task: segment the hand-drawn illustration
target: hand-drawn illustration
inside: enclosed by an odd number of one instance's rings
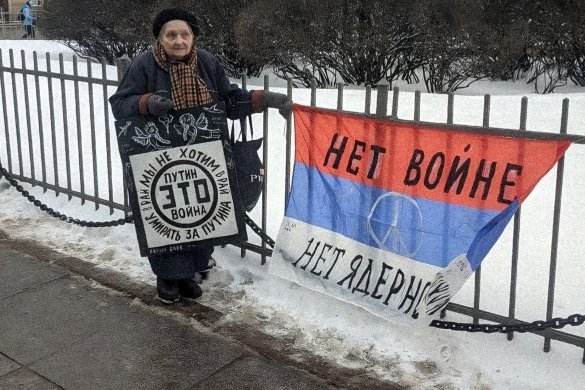
[[[215,104],[210,107],[204,107],[203,110],[209,112],[209,113],[220,114],[224,113],[224,110],[217,108],[217,104]]]
[[[324,207],[320,208],[320,213],[323,218],[330,221],[334,229],[338,229],[343,234],[349,235],[348,229],[357,227],[360,223],[355,220],[357,216],[353,213],[360,209],[357,206],[363,199],[359,190],[356,185],[351,185],[351,187],[342,193],[336,193],[333,199],[335,200],[335,204],[328,207]]]
[[[126,136],[127,132],[127,130],[130,126],[131,125],[131,121],[126,121],[125,124],[119,127],[120,132],[118,132],[117,136],[120,137],[122,136]]]
[[[464,218],[462,218],[461,223],[454,226],[450,232],[450,236],[454,238],[466,238],[473,239],[478,233],[485,224],[490,218],[488,213],[482,212],[475,212],[467,211],[463,213]]]
[[[203,112],[196,120],[192,114],[188,113],[180,116],[179,119],[179,125],[174,125],[177,132],[182,135],[184,141],[189,145],[193,144],[198,136],[204,139],[219,139],[221,134],[220,129],[208,129],[209,121]]]
[[[148,122],[145,126],[143,132],[140,128],[136,127],[135,128],[136,135],[132,137],[133,140],[142,146],[151,147],[158,150],[166,148],[171,142],[162,138],[159,133],[157,128],[154,122]]]
[[[447,305],[451,298],[461,287],[465,281],[472,273],[466,254],[462,254],[451,261],[448,266],[436,274],[435,278],[429,288],[428,293],[424,298],[424,302],[426,306],[426,314],[431,316],[443,309]]]
[[[444,308],[450,300],[452,295],[450,291],[450,287],[443,273],[439,272],[436,276],[429,288],[429,293],[425,296],[426,312],[427,315],[431,316],[435,314]]]
[[[169,114],[166,114],[166,115],[159,117],[159,122],[163,123],[167,132],[167,136],[169,133],[169,128],[170,124],[173,120],[174,119],[173,115]]]
[[[387,192],[379,197],[373,205],[367,218],[368,230],[371,236],[378,246],[407,257],[414,257],[422,245],[423,233],[423,219],[421,210],[417,203],[413,198],[399,193],[391,192]],[[381,237],[378,234],[381,226],[385,228]]]

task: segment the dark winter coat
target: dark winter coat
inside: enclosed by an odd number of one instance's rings
[[[124,75],[116,92],[109,100],[111,105],[114,117],[118,120],[124,118],[140,115],[138,104],[141,96],[146,93],[158,93],[170,99],[171,83],[170,73],[157,66],[153,52],[147,52],[136,57]],[[228,118],[233,119],[243,118],[253,113],[251,97],[250,92],[239,88],[236,84],[231,84],[226,76],[222,65],[216,57],[202,49],[197,49],[197,73],[204,81],[214,101],[225,101]]]
[[[147,93],[159,93],[166,97],[170,97],[171,92],[171,81],[170,74],[158,66],[152,51],[140,55],[132,62],[123,77],[115,94],[109,99],[114,116],[117,120],[140,115],[139,102],[141,96]],[[233,119],[243,118],[253,113],[251,98],[250,92],[239,88],[236,84],[231,84],[226,76],[222,65],[214,56],[203,50],[197,49],[197,73],[205,82],[214,102],[225,101],[227,117]],[[210,257],[213,251],[213,246],[201,246],[196,250],[173,254],[148,256],[153,272],[161,278],[174,280],[187,279],[193,278],[196,272],[206,269]]]

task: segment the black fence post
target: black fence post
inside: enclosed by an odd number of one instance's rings
[[[119,82],[122,78],[124,74],[130,65],[131,61],[127,54],[124,54],[116,60],[117,71],[118,75]]]
[[[390,86],[388,82],[383,79],[377,86],[377,91],[376,114],[377,117],[382,118],[386,116],[387,114],[388,98],[388,94]]]

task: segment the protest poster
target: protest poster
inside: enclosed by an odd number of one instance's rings
[[[526,136],[513,137],[475,132],[465,132],[446,126],[391,120],[295,105],[293,109],[295,126],[295,163],[289,200],[270,266],[270,272],[299,284],[366,308],[371,312],[398,323],[428,323],[439,314],[468,278],[479,266],[518,208],[540,180],[554,165],[570,145],[569,141],[539,139]]]
[[[187,251],[191,248],[204,244],[218,245],[246,241],[246,233],[243,210],[239,196],[236,174],[223,104],[218,103],[179,111],[173,110],[161,117],[142,116],[116,121],[118,145],[140,250],[142,256]]]

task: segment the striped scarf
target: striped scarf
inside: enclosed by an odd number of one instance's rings
[[[184,109],[196,106],[204,105],[212,102],[212,98],[204,81],[196,74],[197,60],[195,45],[194,44],[185,62],[170,61],[161,43],[157,42],[153,50],[156,62],[159,66],[170,74],[171,78],[171,87],[172,99],[175,109]]]

